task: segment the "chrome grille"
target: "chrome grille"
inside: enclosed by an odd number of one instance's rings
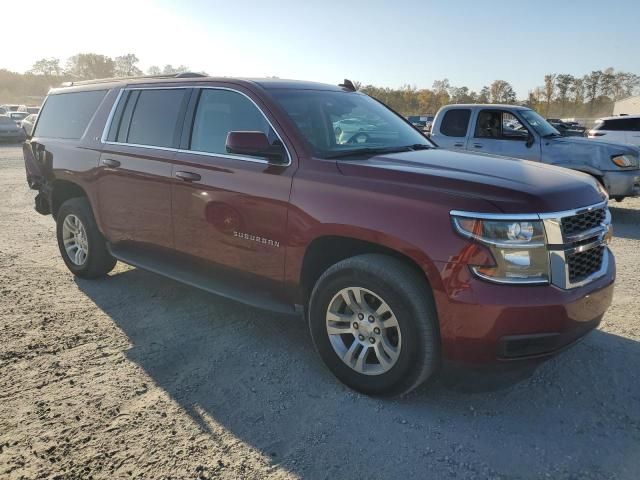
[[[606,211],[604,207],[603,208],[592,210],[572,216],[563,218],[561,223],[562,229],[563,236],[570,236],[587,231],[600,226],[606,217]]]
[[[610,230],[611,218],[606,201],[596,205],[575,210],[548,214],[541,214],[540,217],[544,222],[548,245],[551,270],[551,280],[554,285],[564,289],[575,288],[588,283],[606,274],[608,268],[609,254],[606,244]]]
[[[568,254],[567,257],[567,263],[570,283],[574,283],[579,282],[587,278],[601,269],[604,253],[605,245],[600,245],[585,251]]]

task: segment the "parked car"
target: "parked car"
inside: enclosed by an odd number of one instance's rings
[[[611,197],[618,200],[628,197],[640,195],[640,148],[618,143],[597,141],[576,137],[564,137],[551,125],[535,111],[525,107],[510,105],[457,105],[443,106],[436,115],[431,137],[437,144],[445,148],[468,150],[536,161],[568,168],[590,174],[603,184]]]
[[[345,118],[333,122],[334,131],[336,136],[336,141],[341,144],[349,143],[354,138],[360,139],[365,138],[364,135],[357,135],[363,132],[367,132],[377,129],[376,125],[372,124],[365,119],[357,118]]]
[[[7,116],[13,120],[20,128],[22,120],[28,116],[28,114],[24,112],[23,112],[12,111],[7,113]]]
[[[30,114],[21,121],[20,125],[23,130],[24,130],[26,136],[31,135],[33,128],[37,119],[38,114]]]
[[[588,138],[595,139],[603,139],[640,146],[640,115],[606,117],[598,119],[595,123],[594,127],[588,131]]]
[[[8,112],[18,111],[19,105],[11,104],[7,104],[0,106],[3,108]]]
[[[0,118],[0,141],[5,142],[20,142],[25,140],[25,135],[23,130],[9,117],[3,114]]]
[[[40,109],[40,107],[34,106],[30,106],[20,105],[22,106],[18,107],[17,111],[22,112],[26,112],[29,114],[35,114],[39,113]]]
[[[273,79],[167,78],[86,83],[50,91],[32,135],[23,148],[28,184],[37,191],[36,211],[54,216],[61,256],[71,273],[83,278],[99,278],[111,271],[118,260],[242,302],[284,314],[304,314],[316,349],[330,370],[349,387],[370,394],[400,394],[411,390],[436,373],[443,360],[477,366],[547,358],[596,328],[612,299],[616,263],[607,245],[611,220],[605,190],[591,176],[536,163],[438,148],[401,117],[377,101],[352,88]],[[337,142],[332,119],[353,118],[356,114],[371,120],[377,129],[344,144]]]
[[[2,107],[0,107],[0,115],[5,115],[9,112],[8,111],[6,108]]]
[[[561,135],[566,136],[585,136],[585,128],[580,126],[576,126],[575,124],[571,124],[567,122],[564,122],[558,119],[546,119]]]
[[[407,118],[409,122],[420,130],[424,133],[429,133],[431,129],[434,117],[435,116],[429,115],[423,115],[419,116],[408,116]]]

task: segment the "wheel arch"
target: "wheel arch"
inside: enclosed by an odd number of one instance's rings
[[[304,253],[299,274],[299,283],[306,303],[315,284],[324,271],[333,265],[345,259],[359,255],[373,253],[381,254],[393,257],[407,264],[423,278],[431,289],[438,288],[439,282],[439,275],[434,265],[428,257],[421,255],[418,249],[404,248],[381,241],[342,235],[328,234],[314,238],[307,246]]]
[[[52,182],[50,189],[50,200],[51,214],[55,219],[60,207],[63,203],[71,198],[84,197],[89,198],[86,191],[78,184],[68,180],[57,179]]]

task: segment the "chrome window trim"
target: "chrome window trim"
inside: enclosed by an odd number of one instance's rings
[[[611,214],[608,208],[608,201],[606,200],[595,204],[570,210],[537,214],[512,214],[486,213],[451,210],[450,215],[454,217],[474,218],[484,220],[502,220],[506,221],[529,220],[543,221],[550,264],[550,280],[544,284],[550,284],[565,290],[581,287],[604,276],[608,270],[611,252],[607,246],[607,236],[611,227]],[[600,247],[604,247],[603,258],[601,268],[587,277],[577,282],[571,282],[569,276],[568,255],[581,252]],[[582,233],[564,238],[561,225],[564,218],[578,215],[602,208],[606,209],[605,218],[600,227],[596,227]],[[477,276],[493,283],[516,285],[521,282],[497,281],[479,274],[471,267],[472,272]],[[584,245],[572,246],[572,244],[590,238],[595,240]],[[454,220],[453,225],[455,230],[459,231]],[[463,234],[464,238],[476,239]]]
[[[101,143],[110,143],[112,142],[107,142],[107,138],[110,128],[115,112],[123,94],[124,90],[125,89],[121,89],[118,94],[113,104],[110,112],[107,118],[103,132],[101,138]]]
[[[172,151],[179,153],[184,153],[223,158],[284,167],[292,165],[292,157],[288,148],[282,137],[263,110],[253,99],[243,92],[229,87],[209,86],[177,86],[169,87],[155,86],[153,87],[125,87],[121,89],[113,105],[102,133],[101,142],[107,145],[116,145]],[[166,90],[168,89],[182,89],[203,90],[203,89],[228,91],[240,94],[249,100],[263,116],[282,144],[288,159],[287,163],[282,163],[272,162],[262,157],[252,157],[222,153],[205,152],[193,150],[168,147],[164,147],[116,142],[106,140],[118,105],[124,92],[138,90]]]

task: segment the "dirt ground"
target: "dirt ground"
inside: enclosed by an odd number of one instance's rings
[[[578,479],[640,479],[640,199],[612,205],[618,273],[614,303],[599,328],[571,350],[544,364],[523,381],[500,389],[462,388],[454,383],[435,381],[401,400],[372,399],[352,392],[337,382],[317,358],[303,322],[253,309],[121,264],[106,280],[92,281],[77,280],[65,269],[56,245],[53,220],[33,211],[34,192],[27,189],[19,146],[0,146],[0,479],[226,478],[393,479],[399,478]]]

